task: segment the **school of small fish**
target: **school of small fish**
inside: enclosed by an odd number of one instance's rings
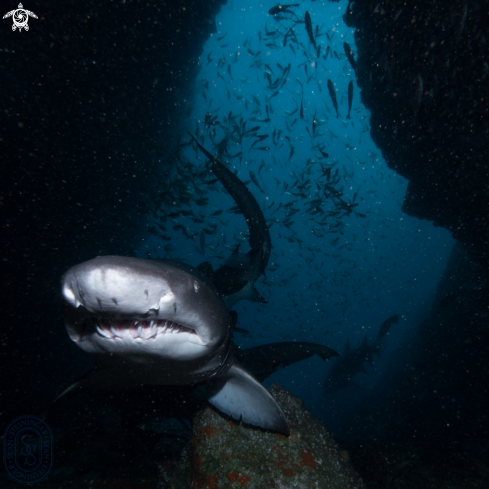
[[[286,311],[291,321],[302,320],[306,311],[309,317],[300,324],[301,334],[329,321],[341,325],[355,308],[379,302],[379,298],[369,292],[368,285],[397,263],[383,264],[380,255],[372,266],[365,246],[370,252],[378,248],[374,240],[388,238],[389,230],[397,229],[391,247],[405,252],[404,227],[397,216],[382,216],[380,203],[389,189],[400,211],[401,198],[384,185],[389,179],[401,189],[405,181],[396,175],[364,171],[379,165],[379,155],[373,151],[358,151],[369,128],[368,111],[361,105],[355,106],[355,74],[357,63],[353,49],[340,32],[347,29],[340,19],[327,29],[325,21],[315,21],[319,16],[296,4],[274,6],[263,16],[261,29],[253,33],[220,32],[211,40],[216,47],[201,57],[201,72],[206,74],[197,80],[195,105],[199,114],[181,134],[169,155],[164,155],[169,176],[158,181],[145,200],[138,203],[140,211],[153,215],[149,233],[165,243],[147,256],[177,255],[180,250],[171,242],[178,232],[192,242],[196,254],[224,261],[239,244],[246,245],[248,238],[245,224],[232,216],[241,212],[236,205],[221,206],[225,192],[185,131],[189,129],[193,136],[248,185],[259,202],[271,230],[273,249],[264,284],[274,289],[285,287],[290,307]],[[263,314],[266,306],[258,305],[265,323],[263,331],[284,319],[280,314]],[[307,278],[307,287],[289,288],[302,270]],[[290,257],[286,249],[291,242],[301,250]],[[155,144],[152,152],[163,157],[162,148]],[[364,222],[360,226],[355,222],[355,233],[350,227],[353,220]],[[350,132],[344,135],[336,131],[339,126]],[[291,334],[282,333],[280,339],[291,339]],[[325,335],[330,331],[330,326],[321,328]],[[353,141],[352,129],[359,139]],[[286,265],[293,258],[293,268]]]

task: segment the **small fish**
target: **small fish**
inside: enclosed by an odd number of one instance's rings
[[[303,96],[301,96],[300,114],[300,118],[303,119],[304,119],[303,101]]]
[[[249,175],[251,180],[258,189],[259,189],[261,193],[265,194],[265,192],[262,188],[259,182],[257,177],[252,170],[250,170]]]
[[[287,161],[287,162],[290,161],[290,160],[294,154],[295,152],[295,150],[293,146],[291,146],[291,149],[289,157]]]
[[[260,142],[269,137],[268,133],[267,135],[256,135],[253,137],[257,138],[258,141],[256,142]]]
[[[287,44],[287,40],[288,36],[292,29],[292,26],[286,33],[284,36],[284,38],[283,47],[285,48]]]
[[[289,13],[295,13],[287,9],[292,7],[296,7],[300,5],[298,4],[289,4],[285,5],[277,5],[273,7],[269,10],[269,14],[272,15],[276,15],[282,13],[288,12]]]
[[[316,51],[317,49],[316,43],[315,41],[313,32],[312,23],[310,15],[308,11],[306,11],[305,16],[305,20],[306,30],[308,34],[310,40],[315,49]]]
[[[353,25],[353,15],[351,8],[351,4],[353,1],[354,0],[349,0],[348,3],[348,5],[345,13],[343,16],[343,20],[345,24],[348,27],[352,27]]]
[[[295,118],[291,124],[287,124],[286,122],[286,125],[290,132],[290,129],[294,126],[297,121],[297,118]]]
[[[217,39],[218,42],[222,40],[222,38],[223,40],[225,36],[226,38],[227,33],[222,36],[218,38]]]
[[[348,60],[353,70],[356,71],[356,62],[354,58],[354,54],[350,46],[347,42],[344,42],[343,47]]]
[[[352,104],[354,87],[352,81],[350,81],[348,87],[348,108],[349,106],[348,114],[346,118],[349,119],[351,119],[350,115]]]
[[[321,153],[324,158],[329,158],[329,154],[323,151],[322,148],[319,148],[320,153]]]
[[[337,113],[337,118],[339,118],[338,105],[335,91],[334,86],[331,80],[329,78],[327,81],[328,90],[332,101],[334,106]]]

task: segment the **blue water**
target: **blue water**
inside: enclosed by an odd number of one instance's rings
[[[367,367],[369,375],[359,375],[355,382],[367,391],[375,385],[384,369],[395,361],[396,352],[407,338],[412,338],[432,302],[436,288],[454,242],[449,232],[404,214],[401,209],[408,181],[388,167],[370,136],[370,114],[361,102],[355,75],[343,51],[343,42],[348,42],[355,53],[354,30],[347,27],[341,19],[348,3],[313,2],[303,1],[294,11],[301,20],[309,10],[314,28],[319,25],[318,45],[322,47],[319,61],[308,39],[304,23],[294,27],[295,34],[309,54],[283,46],[283,36],[292,22],[275,20],[268,13],[274,2],[230,1],[216,18],[217,31],[206,44],[202,53],[190,117],[179,122],[193,133],[205,134],[204,145],[211,153],[218,154],[204,127],[205,113],[210,112],[226,125],[229,112],[249,120],[247,127],[260,126],[259,134],[268,134],[269,138],[251,148],[253,141],[245,137],[242,145],[231,141],[227,148],[230,154],[242,153],[242,157],[224,161],[244,181],[248,181],[250,169],[256,174],[263,163],[259,178],[264,194],[250,181],[249,186],[269,222],[273,248],[266,275],[255,284],[268,301],[265,305],[243,301],[236,305],[239,326],[251,331],[252,338],[235,335],[235,342],[243,348],[278,341],[309,341],[324,344],[342,352],[347,338],[355,347],[367,336],[373,340],[381,323],[392,314],[402,314],[400,322],[392,327],[382,346],[382,359]],[[147,233],[146,228],[155,225],[151,216],[142,228],[138,255],[143,256],[177,258],[194,265],[208,259],[215,267],[220,266],[236,244],[241,242],[241,251],[247,251],[247,227],[243,216],[225,212],[235,205],[219,184],[210,187],[204,182],[213,176],[208,175],[196,184],[207,193],[209,202],[206,208],[191,204],[194,213],[205,215],[205,224],[197,224],[183,216],[166,223],[171,241],[170,253],[163,250],[169,243]],[[328,396],[321,388],[331,364],[313,358],[277,372],[266,381],[266,386],[277,381],[303,399],[306,406],[332,430],[356,403],[361,402],[364,391],[350,387],[335,396]],[[345,201],[350,202],[356,193],[357,211],[367,215],[365,219],[354,214],[344,217],[334,233],[318,223],[324,216],[307,213],[308,202],[319,197],[315,181],[321,176],[321,165],[334,163],[341,177]],[[256,59],[272,68],[272,80],[283,73],[276,63],[284,67],[291,63],[289,79],[279,94],[270,100],[270,122],[258,122],[266,117],[266,101],[274,91],[268,90],[264,64],[252,65]],[[200,227],[213,223],[218,226],[213,236],[206,236],[205,256],[201,253],[199,242]],[[188,146],[181,154],[200,170],[205,169],[205,159]],[[300,191],[292,184],[306,172],[304,180],[311,179],[306,197],[295,195]],[[326,86],[328,78],[334,83],[340,114],[338,120]],[[351,120],[345,119],[348,111],[347,88],[351,79],[355,85]],[[284,205],[291,202],[299,211],[292,216],[293,223],[288,229],[283,223],[287,215]],[[177,222],[197,236],[192,240],[170,227]],[[304,118],[287,114],[301,106],[301,83],[303,87]],[[319,143],[330,156],[325,160],[313,147]],[[216,143],[226,136],[223,127],[216,126]],[[272,145],[272,132],[282,130],[278,145]],[[322,58],[328,45],[339,57]],[[321,208],[326,211],[334,208],[332,201],[325,200]],[[281,33],[276,40],[265,37],[265,31]],[[288,136],[296,152],[288,162],[291,146],[284,136]],[[311,138],[314,115],[316,119],[316,135]],[[215,210],[226,210],[219,216],[209,217]],[[270,146],[270,151],[257,150],[258,146]],[[331,217],[327,223],[332,225],[340,222]],[[226,61],[218,70],[219,59]],[[255,57],[248,50],[262,53]],[[195,190],[189,181],[189,191]]]

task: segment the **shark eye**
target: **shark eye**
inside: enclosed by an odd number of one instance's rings
[[[195,292],[198,292],[200,286],[199,286],[198,282],[194,280],[193,285]]]

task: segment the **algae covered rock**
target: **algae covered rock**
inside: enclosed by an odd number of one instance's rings
[[[300,488],[359,489],[365,487],[361,479],[352,468],[347,452],[339,450],[338,445],[320,422],[302,406],[302,401],[277,384],[270,386],[269,391],[281,407],[290,425],[291,433],[289,437],[278,434],[269,433],[240,425],[224,418],[210,408],[203,410],[194,419],[194,430],[192,440],[183,453],[181,462],[169,487],[178,488],[191,487],[195,489],[203,488]]]

